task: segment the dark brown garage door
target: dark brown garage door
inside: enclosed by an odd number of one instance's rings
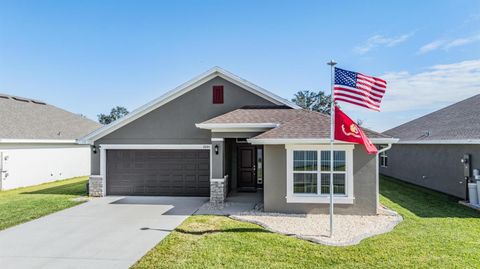
[[[210,163],[208,150],[107,150],[107,171],[106,178],[107,195],[148,195],[189,196],[209,196],[209,183]]]

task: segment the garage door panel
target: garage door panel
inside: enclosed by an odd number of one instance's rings
[[[209,150],[107,150],[107,195],[167,195],[190,196],[209,196],[210,160]]]

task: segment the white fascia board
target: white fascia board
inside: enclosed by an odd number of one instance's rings
[[[401,140],[396,144],[453,144],[451,145],[458,144],[480,144],[480,139],[462,139],[460,140],[426,140],[422,141],[412,140],[407,140],[403,141]]]
[[[120,128],[133,121],[154,110],[206,82],[218,76],[264,98],[278,104],[283,104],[296,109],[300,109],[300,107],[252,83],[218,67],[214,67],[206,72],[186,82],[157,98],[138,108],[122,118],[94,131],[78,140],[81,144],[91,144],[96,140]]]
[[[280,125],[277,123],[199,123],[195,124],[196,127],[202,129],[207,129],[211,130],[216,129],[225,129],[252,128],[264,128],[269,129],[278,127]]]
[[[398,143],[399,139],[395,138],[372,138],[370,139],[373,144],[391,144]]]
[[[197,149],[208,150],[211,148],[211,144],[100,144],[99,146],[101,150],[116,149],[168,149],[189,150],[193,149]]]
[[[230,132],[245,133],[259,133],[267,131],[271,129],[272,128],[227,128],[221,129],[223,128],[220,128],[216,129],[211,129],[211,132],[214,133],[226,133]]]
[[[64,139],[66,140],[58,139],[0,139],[0,143],[17,144],[76,144],[76,140],[72,139]]]
[[[247,139],[247,143],[248,142],[252,144],[270,144],[274,145],[283,144],[325,144],[330,143],[330,139],[257,139],[253,138],[251,139]],[[335,141],[335,144],[340,143],[345,143],[347,142]]]
[[[210,130],[213,132],[263,132],[279,126],[279,123],[198,123],[200,124],[195,124],[197,128]]]
[[[252,144],[270,144],[274,145],[283,144],[325,144],[330,143],[330,139],[325,138],[323,139],[302,139],[304,138],[296,139],[257,139],[253,138],[251,139],[247,139],[247,143],[248,142]],[[383,138],[372,138],[374,139],[370,139],[372,143],[377,144],[388,144],[395,143],[399,140],[397,139]],[[352,143],[335,140],[334,144],[350,144]]]

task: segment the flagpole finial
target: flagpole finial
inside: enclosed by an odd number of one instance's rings
[[[336,62],[332,59],[328,62],[327,61],[327,65],[329,65],[333,67],[334,66],[338,63]]]

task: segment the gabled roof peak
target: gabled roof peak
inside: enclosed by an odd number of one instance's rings
[[[118,129],[131,122],[156,109],[208,81],[218,76],[225,80],[238,86],[278,105],[284,105],[296,109],[300,109],[300,107],[293,103],[273,93],[238,76],[218,66],[215,66],[205,72],[169,91],[157,98],[133,111],[124,117],[91,133],[80,139],[80,143],[90,143]]]

